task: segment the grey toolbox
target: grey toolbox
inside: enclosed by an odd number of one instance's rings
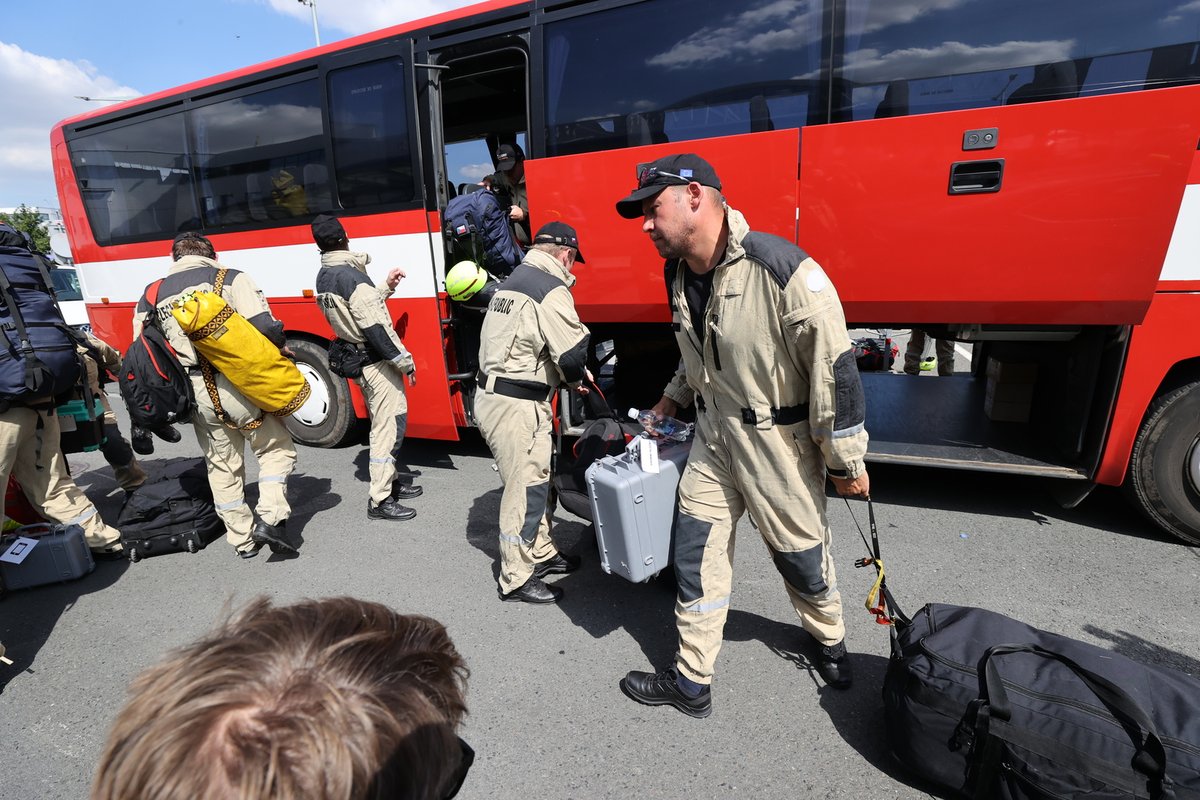
[[[585,476],[602,568],[606,573],[618,575],[632,582],[644,582],[651,579],[671,563],[677,487],[692,444],[688,442],[659,442],[659,473],[646,473],[641,469],[635,450],[599,459],[587,469]]]
[[[82,528],[77,525],[61,525],[46,523],[39,523],[18,528],[0,538],[0,552],[7,551],[19,536],[36,539],[36,544],[29,548],[28,553],[22,562],[18,564],[0,561],[0,575],[7,590],[20,589],[75,579],[91,572],[95,566],[93,556],[86,543]]]

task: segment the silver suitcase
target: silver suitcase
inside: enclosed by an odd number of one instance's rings
[[[588,468],[585,475],[602,568],[606,573],[615,574],[632,582],[644,582],[651,579],[671,563],[677,487],[692,444],[688,442],[659,443],[659,473],[645,473],[640,466],[635,452],[601,458]]]

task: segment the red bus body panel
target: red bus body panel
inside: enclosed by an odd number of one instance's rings
[[[851,322],[922,322],[1037,325],[1134,324],[1141,322],[1153,296],[1197,145],[1196,116],[1178,113],[1186,105],[1200,110],[1200,88],[1185,88],[811,127],[803,129],[800,170],[799,243],[833,275]],[[951,195],[947,192],[952,162],[1004,159],[1003,186],[996,194]],[[998,145],[991,150],[962,151],[963,134],[966,130],[998,127]]]

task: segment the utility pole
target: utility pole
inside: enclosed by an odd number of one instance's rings
[[[301,4],[309,7],[311,11],[315,41],[317,46],[320,46],[320,39],[318,25],[316,5],[316,0],[296,0]]]

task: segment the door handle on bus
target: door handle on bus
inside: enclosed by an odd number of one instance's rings
[[[990,193],[1000,192],[1004,168],[1004,158],[990,160],[958,162],[951,165],[948,193],[952,195]]]

